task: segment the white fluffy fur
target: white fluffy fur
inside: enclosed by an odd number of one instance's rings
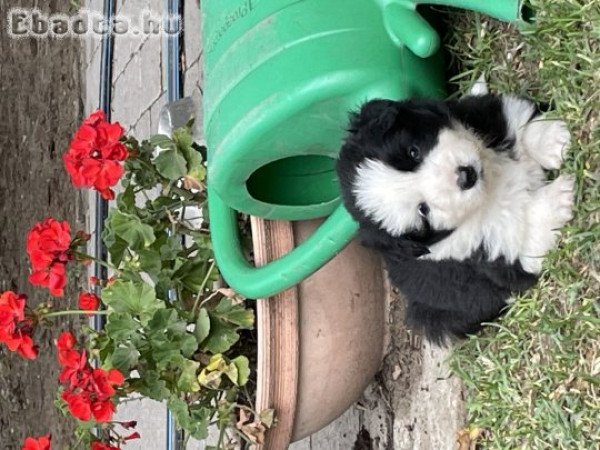
[[[542,168],[556,168],[560,165],[570,138],[564,122],[536,120],[529,122],[533,112],[532,104],[515,97],[505,97],[504,111],[509,121],[509,128],[516,138],[516,160],[488,149],[475,135],[459,126],[440,132],[437,145],[428,155],[416,172],[401,172],[377,160],[367,160],[357,170],[354,189],[358,207],[395,237],[418,227],[422,220],[418,212],[420,202],[426,202],[430,208],[428,219],[434,229],[456,229],[451,235],[430,247],[431,253],[423,257],[438,260],[450,258],[460,260],[467,258],[483,245],[491,261],[502,256],[510,263],[519,260],[526,272],[539,273],[543,256],[555,245],[558,230],[570,219],[573,199],[573,179],[565,176],[547,184]],[[457,184],[457,167],[470,165],[483,175],[472,189],[461,191]]]
[[[471,88],[470,93],[470,95],[474,95],[475,96],[480,95],[484,95],[489,93],[489,91],[485,76],[486,75],[482,74],[480,76],[475,82]]]

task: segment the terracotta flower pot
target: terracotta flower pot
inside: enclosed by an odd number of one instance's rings
[[[268,432],[263,450],[283,450],[290,444],[321,429],[339,416],[358,399],[379,368],[383,354],[384,316],[385,293],[380,259],[354,241],[324,267],[299,285],[272,298],[260,300],[258,306],[258,335],[259,345],[257,409],[275,408],[279,425]],[[307,237],[320,224],[319,220],[293,222],[252,220],[256,262],[262,264],[288,251]]]

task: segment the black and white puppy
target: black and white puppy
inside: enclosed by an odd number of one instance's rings
[[[512,294],[528,289],[537,281],[544,255],[555,246],[558,231],[572,216],[574,180],[566,175],[547,183],[544,169],[559,169],[571,137],[565,123],[557,120],[543,120],[534,104],[522,97],[487,95],[468,95],[458,100],[441,101],[411,100],[406,101],[374,100],[363,105],[359,112],[351,115],[349,129],[337,166],[345,206],[360,225],[360,237],[365,245],[379,251],[384,256],[392,283],[403,293],[407,302],[407,320],[411,326],[422,329],[431,341],[440,343],[453,336],[462,337],[480,330],[482,322],[492,321],[501,314]]]

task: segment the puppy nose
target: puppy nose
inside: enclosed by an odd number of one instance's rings
[[[477,172],[473,166],[460,166],[457,171],[458,176],[457,181],[458,186],[462,190],[468,190],[472,188],[477,182],[478,176]]]

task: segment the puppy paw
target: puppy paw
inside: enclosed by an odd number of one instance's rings
[[[479,78],[477,79],[473,85],[470,90],[469,95],[476,96],[480,96],[488,94],[489,92],[488,86],[486,80],[485,74],[481,74]]]
[[[527,237],[520,260],[525,271],[536,274],[541,271],[543,258],[547,252],[555,247],[561,229],[567,222],[573,218],[574,190],[574,178],[570,176],[560,176],[560,177],[538,190],[528,211],[528,228]]]
[[[552,229],[556,230],[560,228],[573,218],[574,193],[575,185],[575,180],[574,176],[562,175],[545,187],[546,193],[553,210],[548,211],[548,223]]]
[[[560,168],[565,156],[570,143],[571,138],[570,133],[565,122],[560,120],[535,120],[526,125],[523,137],[523,142],[529,155],[540,164],[543,168],[551,170]]]

